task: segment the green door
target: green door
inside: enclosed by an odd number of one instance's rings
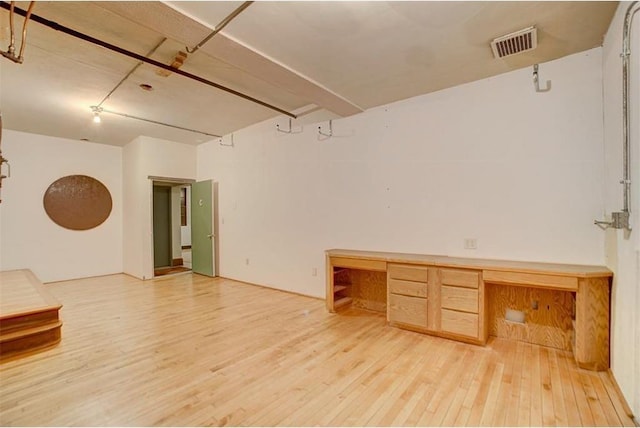
[[[192,224],[191,228],[192,246],[192,269],[194,273],[210,276],[216,276],[216,271],[214,262],[215,258],[214,250],[215,246],[214,213],[214,187],[211,180],[193,183],[191,189],[191,218]]]
[[[159,186],[153,185],[153,236],[154,258],[154,268],[171,266],[172,257],[171,244],[172,246],[171,235],[171,187]]]

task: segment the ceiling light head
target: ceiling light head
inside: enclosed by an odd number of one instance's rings
[[[91,109],[94,115],[93,118],[93,122],[97,124],[100,123],[101,123],[101,119],[100,114],[103,110],[103,108],[98,106],[91,106]]]

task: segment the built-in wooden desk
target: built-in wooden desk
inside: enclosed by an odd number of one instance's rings
[[[472,343],[485,345],[489,335],[510,338],[572,351],[579,367],[594,370],[606,370],[609,366],[609,331],[611,270],[601,266],[575,265],[448,257],[443,256],[333,249],[326,251],[327,280],[326,303],[328,311],[334,312],[349,305],[386,313],[388,322],[394,326]],[[524,312],[524,322],[515,322],[505,319],[507,309]]]

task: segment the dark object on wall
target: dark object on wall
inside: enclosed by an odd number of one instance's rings
[[[86,230],[94,228],[103,223],[109,216],[112,209],[112,200],[109,190],[99,181],[91,177],[83,175],[72,175],[58,179],[49,186],[44,195],[43,202],[45,210],[50,218],[57,224],[65,228],[73,230]]]
[[[10,165],[8,159],[4,158],[2,155],[1,145],[2,139],[2,114],[0,110],[0,190],[2,187],[2,180],[9,177],[10,175]],[[2,174],[2,165],[6,163],[7,165],[8,169],[8,175],[6,176]],[[0,200],[0,204],[2,202],[1,198]]]

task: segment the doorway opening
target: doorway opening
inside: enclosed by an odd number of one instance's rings
[[[156,177],[149,176],[152,190],[152,232],[153,267],[154,277],[185,272],[190,272],[211,277],[217,277],[219,262],[217,229],[218,231],[218,183],[208,180],[198,182],[187,179]]]
[[[190,204],[191,184],[153,181],[153,243],[154,277],[192,271],[191,237],[191,214]]]

